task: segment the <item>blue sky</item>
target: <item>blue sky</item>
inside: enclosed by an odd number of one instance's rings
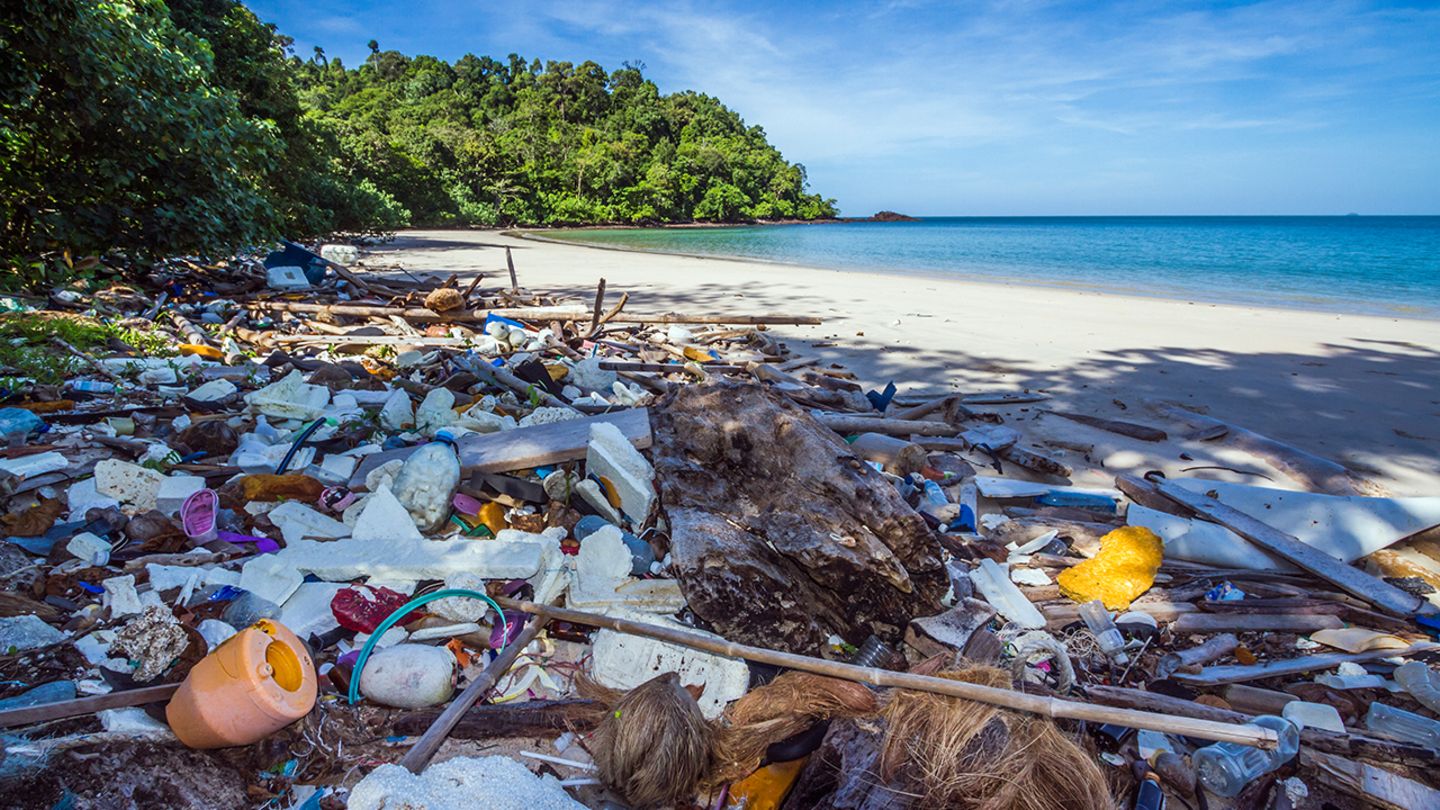
[[[609,68],[639,60],[664,92],[693,89],[715,95],[768,134],[789,159],[806,164],[813,189],[838,199],[844,214],[862,215],[885,208],[918,214],[998,215],[1440,213],[1440,3],[1400,4],[1361,2],[1074,3],[1014,0],[991,2],[691,2],[410,0],[248,0],[251,8],[295,39],[297,52],[308,56],[315,44],[353,66],[363,60],[371,37],[387,48],[454,59],[466,53],[575,61],[592,59]]]

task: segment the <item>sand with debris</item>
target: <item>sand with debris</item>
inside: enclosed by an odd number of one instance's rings
[[[573,294],[588,309],[597,278],[607,278],[609,302],[629,290],[635,312],[754,313],[778,312],[822,317],[824,325],[774,327],[796,352],[843,364],[873,388],[893,379],[905,393],[1041,391],[1054,397],[1050,402],[1000,409],[1032,446],[1076,468],[1075,483],[1106,485],[1114,472],[1223,466],[1242,471],[1192,470],[1187,474],[1290,486],[1284,475],[1249,454],[1216,444],[1178,440],[1183,430],[1146,409],[1149,400],[1171,400],[1344,463],[1401,496],[1440,493],[1440,322],[1217,304],[1023,285],[820,269],[741,260],[696,258],[559,244],[484,231],[408,231],[369,256],[375,266],[397,261],[414,273],[484,272],[492,284],[506,277],[503,247],[511,246],[522,288]],[[1141,442],[1038,413],[1044,407],[1154,425],[1172,431],[1170,441]],[[1045,443],[1046,438],[1094,448],[1090,453]]]

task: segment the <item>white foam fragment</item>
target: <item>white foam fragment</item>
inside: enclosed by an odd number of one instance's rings
[[[239,587],[277,605],[283,605],[295,592],[303,582],[303,576],[293,565],[276,554],[265,554],[247,561],[242,568]]]
[[[390,392],[381,409],[379,416],[381,427],[388,431],[394,432],[414,427],[416,422],[415,412],[408,393],[401,389],[396,389]]]
[[[21,478],[27,478],[65,469],[71,465],[66,457],[57,452],[50,451],[17,458],[0,460],[0,471],[6,472]]]
[[[81,532],[74,537],[66,544],[65,548],[68,553],[90,565],[101,566],[107,565],[112,548],[112,544],[90,532]]]
[[[372,771],[353,788],[347,798],[348,810],[379,810],[399,808],[414,810],[473,810],[480,807],[489,810],[583,810],[584,806],[567,795],[564,788],[553,776],[533,774],[521,763],[502,755],[481,758],[455,757],[433,765],[418,776],[400,765],[386,764]]]
[[[395,542],[410,542],[424,539],[410,514],[387,485],[380,485],[371,495],[356,520],[352,535],[356,541],[383,540]]]
[[[277,382],[246,395],[245,400],[251,409],[267,416],[285,419],[313,420],[320,417],[329,403],[330,394],[327,387],[305,383],[301,371],[295,370]]]
[[[604,611],[617,606],[650,613],[672,614],[684,608],[686,603],[677,581],[672,579],[636,579],[630,576],[633,564],[631,552],[621,539],[621,532],[616,526],[605,526],[584,538],[575,561],[576,574],[567,598],[567,604],[578,609]]]
[[[602,629],[596,634],[592,649],[591,675],[604,686],[630,690],[660,673],[676,672],[683,685],[704,685],[704,690],[698,702],[704,715],[711,719],[718,718],[727,704],[743,695],[749,688],[749,668],[743,660],[704,653],[652,639]],[[607,615],[645,623],[663,625],[721,640],[719,636],[695,629],[667,617],[613,608]]]
[[[196,629],[205,640],[209,651],[212,651],[222,643],[237,634],[236,629],[225,622],[217,619],[205,619],[198,624]]]
[[[205,479],[198,476],[186,475],[173,475],[164,477],[161,481],[156,498],[156,509],[168,515],[172,515],[178,512],[186,499],[196,492],[205,488]]]
[[[356,537],[328,542],[302,540],[291,544],[274,555],[301,572],[329,581],[348,581],[361,577],[413,581],[433,579],[443,580],[458,573],[471,572],[483,579],[511,579],[532,577],[540,570],[541,544],[536,540],[478,540],[466,538],[432,541],[418,536],[414,538]],[[402,508],[401,513],[408,523],[409,518]]]
[[[307,639],[312,635],[322,635],[340,626],[331,608],[331,603],[337,593],[348,586],[344,583],[310,582],[302,583],[283,605],[276,619],[302,639]]]
[[[277,506],[268,512],[268,519],[281,530],[282,536],[287,544],[303,539],[336,539],[349,536],[352,531],[344,523],[321,513],[315,509],[295,501],[288,501]]]
[[[135,464],[114,459],[105,459],[97,463],[94,470],[95,487],[99,495],[113,497],[121,503],[141,511],[147,511],[156,508],[157,498],[165,476],[158,472]]]
[[[644,520],[655,497],[653,483],[654,469],[617,427],[609,423],[599,422],[591,425],[586,460],[588,472],[606,479],[613,485],[620,498],[622,511],[636,521]]]

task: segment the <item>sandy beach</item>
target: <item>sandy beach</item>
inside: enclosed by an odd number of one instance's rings
[[[374,266],[397,262],[412,273],[484,273],[496,283],[505,278],[504,247],[512,248],[521,287],[570,294],[589,305],[597,278],[607,279],[610,300],[628,290],[633,312],[778,313],[823,317],[824,325],[773,327],[794,351],[851,368],[869,388],[894,380],[904,393],[1043,391],[1051,401],[1000,410],[1032,445],[1076,468],[1075,483],[1106,485],[1116,472],[1161,469],[1172,475],[1202,475],[1290,487],[1285,475],[1247,453],[1212,443],[1180,441],[1182,429],[1147,409],[1150,400],[1172,401],[1340,462],[1402,496],[1440,493],[1440,322],[1204,303],[1024,285],[880,274],[592,248],[482,231],[406,231],[367,257]],[[1171,430],[1171,440],[1144,443],[1040,413],[1044,407],[1138,422]],[[1095,447],[1089,453],[1044,444],[1048,438]],[[1193,468],[1224,465],[1244,473]]]

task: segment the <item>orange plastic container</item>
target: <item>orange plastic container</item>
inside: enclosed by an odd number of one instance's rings
[[[304,645],[288,628],[271,620],[263,619],[229,639],[195,665],[167,705],[166,718],[175,736],[188,747],[206,749],[252,744],[306,715],[316,702],[318,687],[314,665]]]

